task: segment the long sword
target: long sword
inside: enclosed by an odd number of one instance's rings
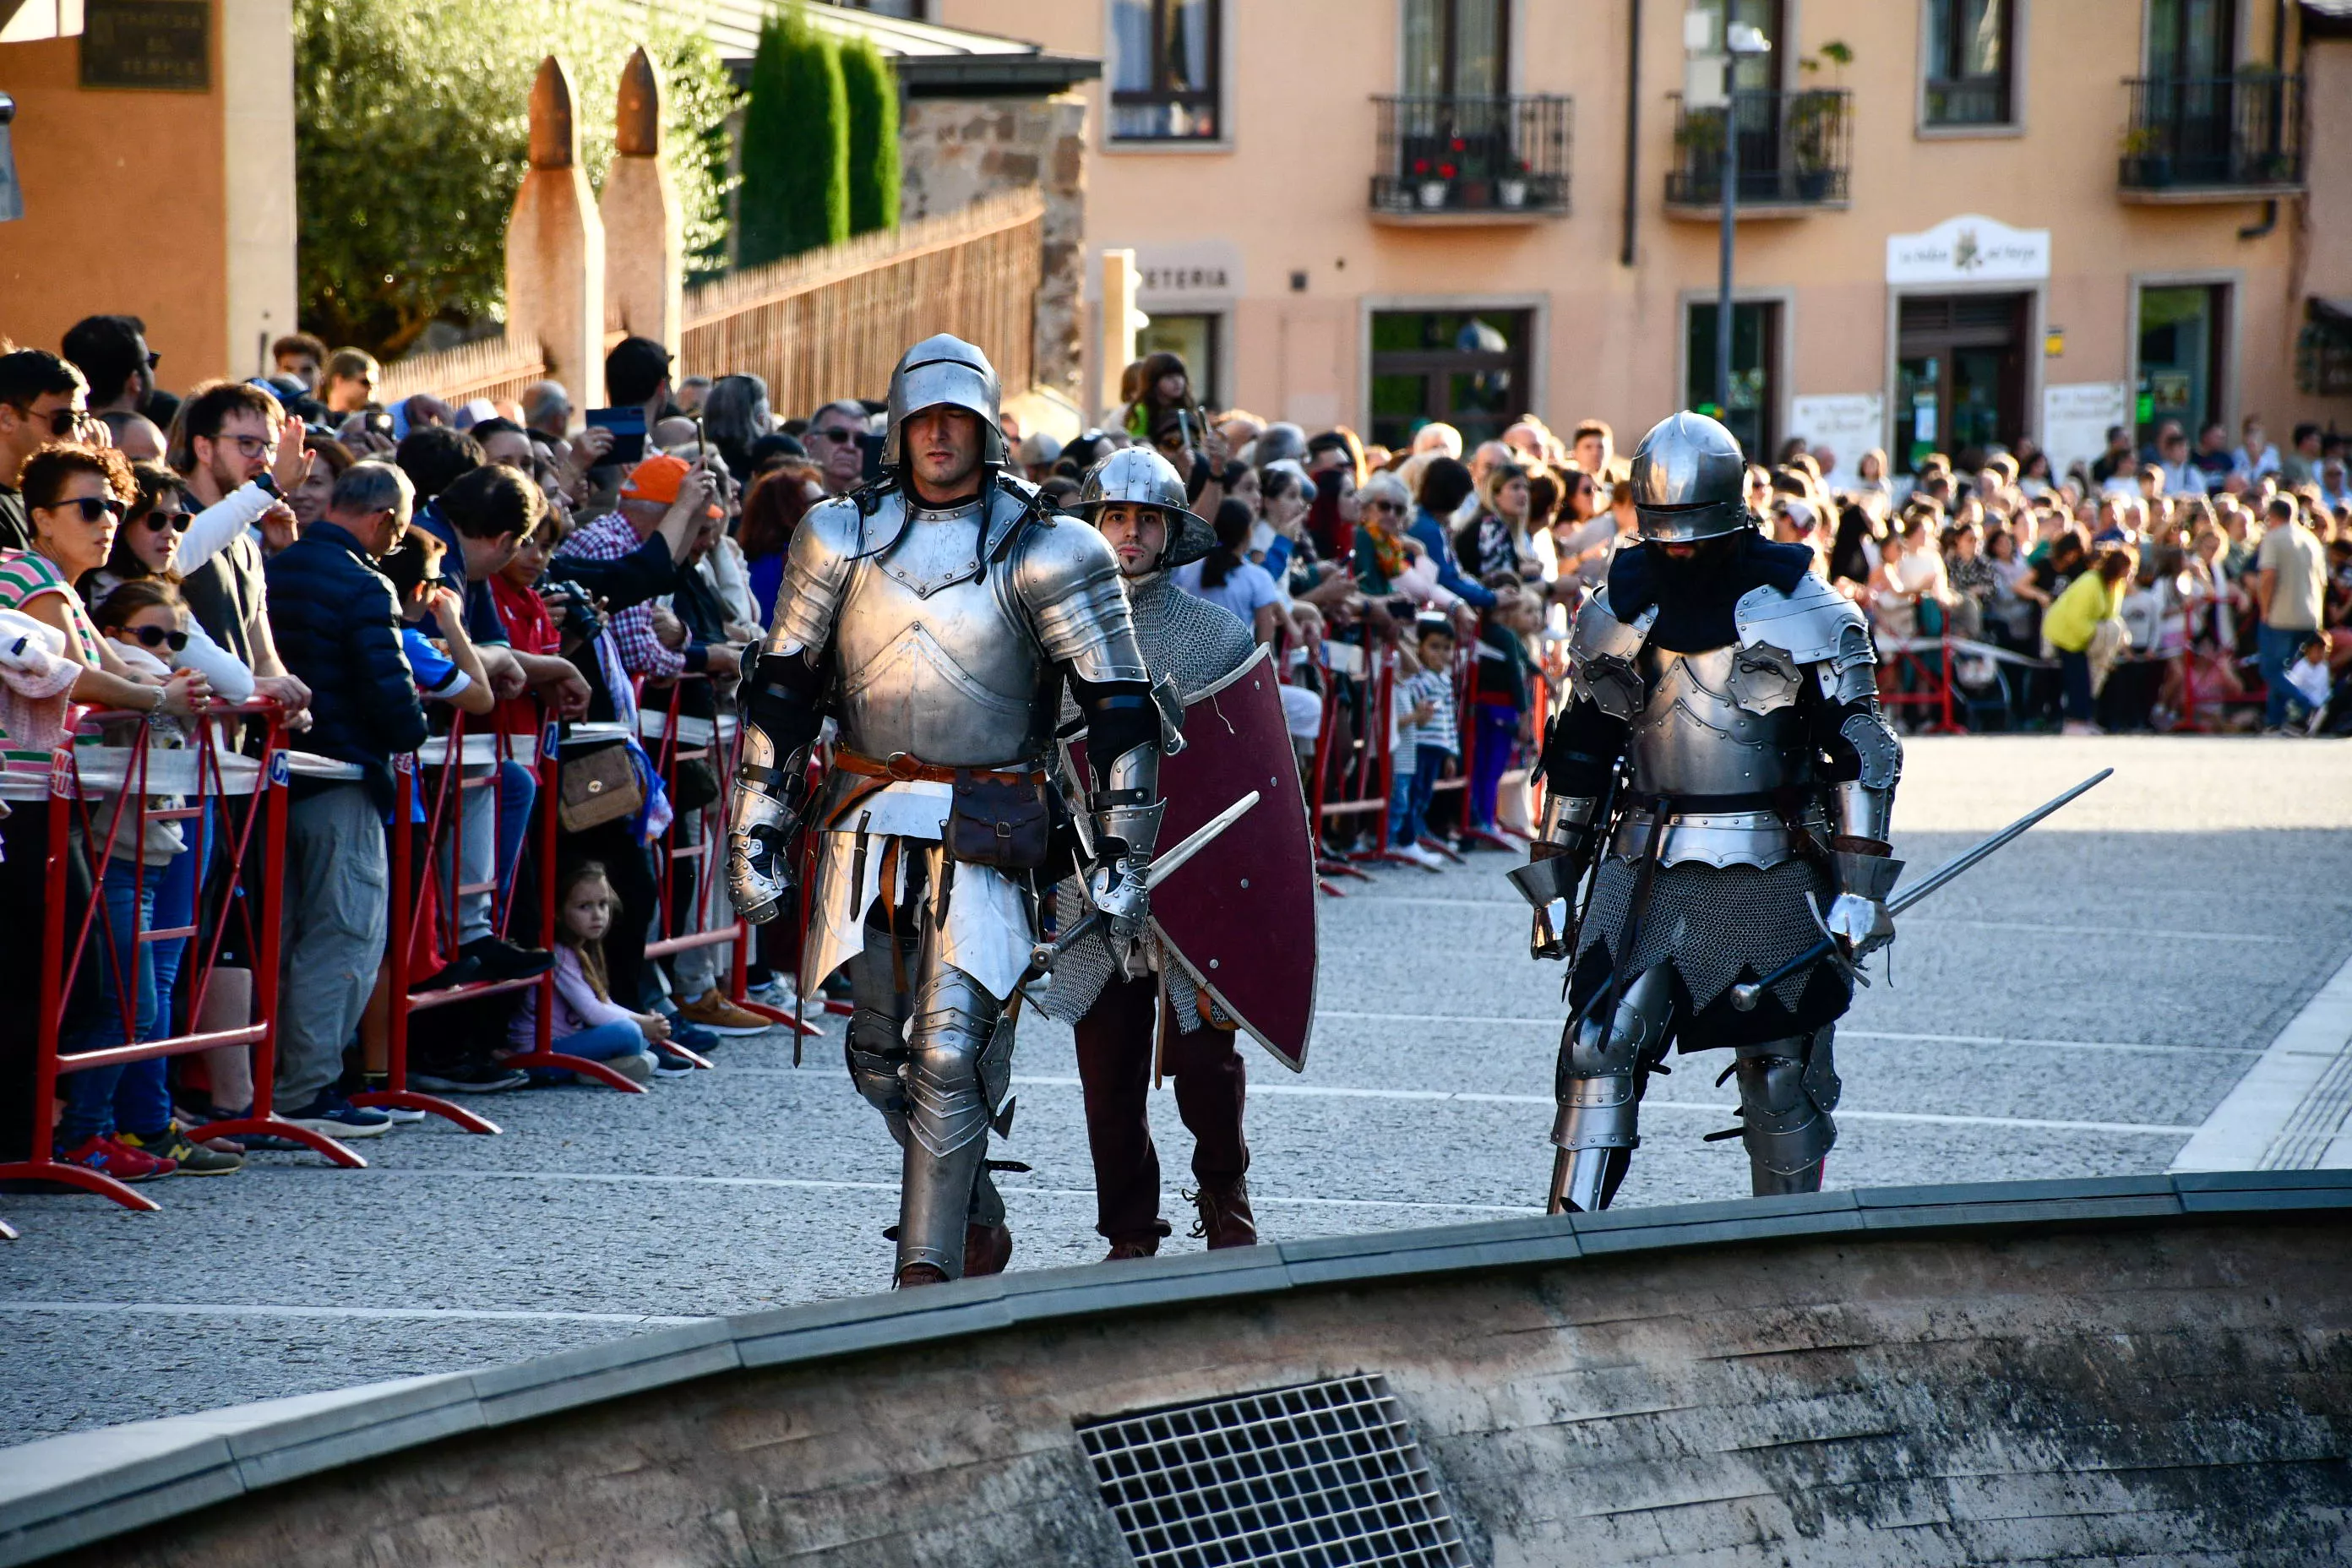
[[[1147,866],[1144,877],[1146,889],[1157,887],[1261,801],[1260,791],[1251,790]],[[1098,910],[1090,912],[1051,944],[1041,943],[1034,948],[1029,967],[1041,973],[1045,972],[1082,937],[1104,921],[1103,913]]]
[[[1940,889],[2065,805],[2112,776],[2114,770],[2108,767],[2095,773],[1943,864],[1917,883],[1899,889],[1888,902],[1889,914],[1899,914]],[[1783,980],[1832,954],[1836,943],[1827,937],[1754,983],[1733,985],[1728,994],[1734,1009],[1743,1012],[1753,1010],[1765,992]]]

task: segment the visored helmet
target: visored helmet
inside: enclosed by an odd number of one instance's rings
[[[1658,423],[1643,437],[1633,456],[1630,479],[1642,538],[1664,542],[1689,542],[1729,534],[1754,522],[1745,505],[1746,462],[1736,437],[1718,421],[1686,410]]]
[[[1002,468],[1007,458],[1000,420],[1000,385],[998,376],[980,349],[950,334],[938,334],[908,349],[894,371],[889,384],[883,464],[893,468],[904,462],[903,426],[910,416],[930,407],[948,404],[974,412],[981,421],[982,463]]]
[[[1205,557],[1214,547],[1217,540],[1211,523],[1189,509],[1186,486],[1171,462],[1149,447],[1132,447],[1114,451],[1087,473],[1074,510],[1098,525],[1099,511],[1107,505],[1123,503],[1154,507],[1169,518],[1168,539],[1157,569],[1169,570]]]

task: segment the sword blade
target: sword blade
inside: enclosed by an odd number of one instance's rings
[[[2110,777],[2115,770],[2104,769],[1943,864],[1914,886],[1898,890],[1888,901],[1889,913],[1899,913],[1917,904],[2071,802]],[[1734,985],[1727,993],[1736,1011],[1751,1011],[1765,993],[1789,976],[1823,959],[1835,950],[1835,941],[1825,938],[1756,982]]]
[[[1145,884],[1147,888],[1156,887],[1213,840],[1258,803],[1261,798],[1260,791],[1251,790],[1169,850],[1154,858],[1146,870]]]

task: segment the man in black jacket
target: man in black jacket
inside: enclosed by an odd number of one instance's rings
[[[287,833],[285,945],[277,1059],[277,1101],[289,1121],[340,1139],[379,1135],[390,1125],[383,1111],[352,1106],[335,1087],[385,948],[389,909],[384,825],[394,804],[393,755],[415,750],[426,737],[425,719],[401,638],[401,616],[393,590],[373,564],[405,535],[413,508],[413,485],[397,468],[372,461],[352,466],[336,481],[325,516],[267,563],[268,611],[280,658],[311,690],[314,724],[304,749],[347,764],[351,778],[296,780]]]

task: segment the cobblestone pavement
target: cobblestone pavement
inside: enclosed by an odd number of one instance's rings
[[[164,1213],[135,1215],[88,1196],[0,1194],[0,1211],[26,1234],[0,1249],[0,1433],[8,1440],[388,1377],[522,1358],[667,1321],[873,1290],[886,1283],[896,1152],[841,1071],[836,1018],[797,1071],[781,1034],[724,1046],[716,1068],[632,1098],[581,1088],[505,1095],[480,1106],[508,1131],[480,1139],[429,1123],[362,1146],[372,1167],[346,1173],[293,1154],[257,1154],[240,1176],[156,1184]],[[2103,764],[2116,778],[1905,921],[1891,979],[1864,993],[1838,1038],[1845,1091],[1833,1186],[2160,1172],[2263,1048],[2352,950],[2352,805],[2344,750],[2317,742],[1983,738],[1914,742],[1898,812],[1898,851],[1922,870]],[[1265,1232],[1276,1238],[1465,1221],[1533,1209],[1544,1182],[1560,971],[1526,958],[1526,915],[1490,853],[1438,874],[1394,868],[1323,904],[1320,1018],[1303,1078],[1252,1052],[1252,1184]],[[1019,1268],[1081,1263],[1099,1256],[1069,1032],[1031,1016],[1023,1025],[1016,1135],[1001,1152],[1034,1168],[1005,1181]],[[1733,1121],[1708,1057],[1654,1084],[1622,1206],[1734,1197],[1747,1189],[1738,1144],[1700,1142]],[[1156,1100],[1176,1247],[1184,1248],[1186,1140],[1165,1094]]]

